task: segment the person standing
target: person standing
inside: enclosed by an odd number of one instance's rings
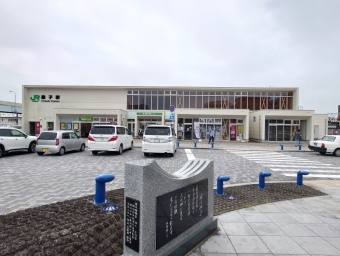
[[[210,142],[214,142],[215,132],[214,128],[212,127],[210,131],[210,136],[208,144],[209,143],[210,145]]]
[[[300,129],[298,129],[297,133],[296,131],[294,135],[295,141],[295,146],[296,148],[299,144],[300,145],[301,136]]]
[[[140,126],[138,133],[138,137],[140,140],[143,136],[143,130]]]

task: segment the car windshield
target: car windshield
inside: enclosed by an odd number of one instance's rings
[[[168,127],[147,127],[145,131],[145,135],[164,135],[162,136],[170,135],[170,128]]]
[[[94,126],[91,131],[90,133],[93,134],[106,134],[110,135],[115,134],[115,127],[99,126]]]
[[[331,136],[325,136],[320,140],[327,141],[334,142],[336,138],[337,137]]]
[[[55,140],[57,136],[57,133],[53,132],[44,132],[40,134],[39,139],[44,140]]]

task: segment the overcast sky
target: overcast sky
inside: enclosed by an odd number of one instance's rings
[[[259,87],[300,87],[299,105],[306,110],[314,110],[318,113],[336,113],[340,104],[340,0],[284,0],[280,1],[258,0],[169,1],[127,0],[116,1],[58,0],[54,1],[38,0],[0,0],[0,100],[14,101],[14,94],[8,90],[17,92],[17,103],[22,101],[22,85],[85,85],[194,86]]]

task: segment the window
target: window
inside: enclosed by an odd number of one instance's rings
[[[99,126],[93,126],[93,127],[90,133],[93,134],[115,134],[115,127]]]
[[[39,135],[39,139],[44,140],[55,140],[57,136],[57,133],[53,132],[43,132]]]
[[[70,133],[71,140],[72,139],[78,139],[78,136],[76,134],[72,132],[73,133]]]
[[[17,137],[25,137],[25,133],[24,135],[22,132],[15,130],[11,130],[12,136]]]
[[[148,126],[145,131],[145,135],[170,135],[170,128],[168,127],[158,127]]]
[[[7,129],[0,129],[0,136],[9,137],[13,136],[12,135],[12,133]]]
[[[117,134],[125,134],[125,128],[123,127],[117,127]]]
[[[63,133],[62,135],[62,139],[70,139],[70,137],[69,133]]]

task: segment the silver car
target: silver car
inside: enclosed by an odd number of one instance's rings
[[[84,139],[80,138],[75,132],[62,130],[60,131],[45,131],[40,134],[37,140],[36,146],[36,150],[37,154],[41,156],[47,153],[57,153],[60,155],[64,155],[65,152],[77,150],[81,152],[85,150],[85,143]]]

